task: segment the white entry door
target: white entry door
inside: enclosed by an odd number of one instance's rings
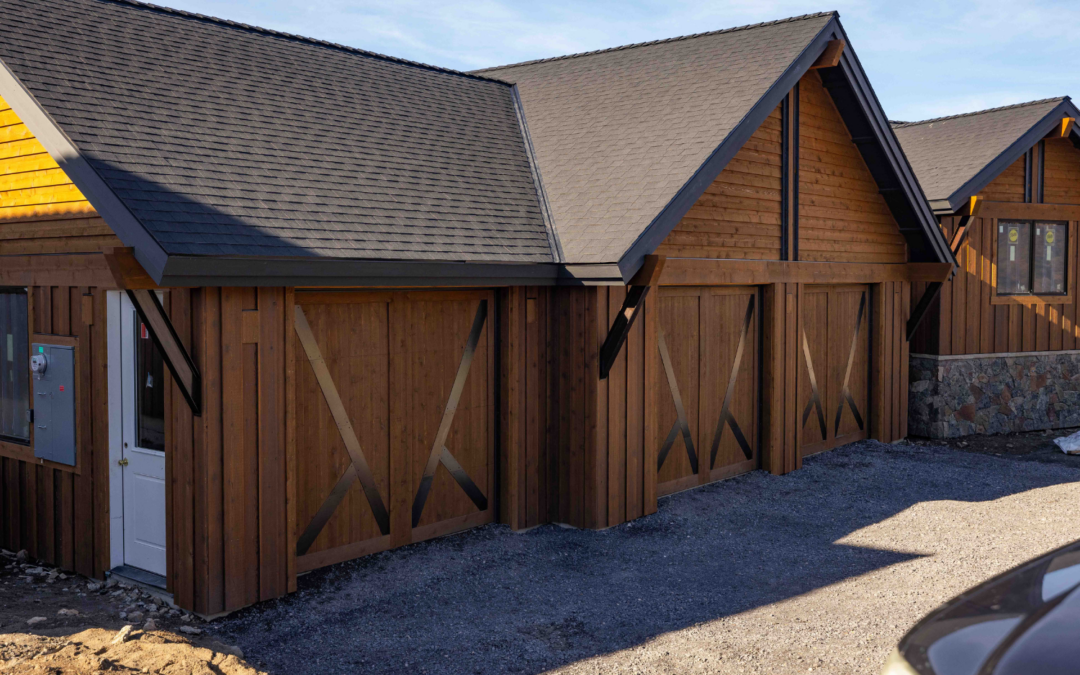
[[[165,420],[163,363],[159,352],[129,299],[124,295],[121,299],[120,329],[121,333],[122,457],[124,564],[165,576],[166,572]]]

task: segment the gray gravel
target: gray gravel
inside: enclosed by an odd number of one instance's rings
[[[802,470],[779,478],[760,471],[661,500],[658,514],[598,533],[547,526],[517,534],[502,526],[492,526],[335,566],[300,578],[300,593],[242,611],[213,624],[211,629],[275,673],[569,673],[875,673],[896,641],[919,616],[966,588],[1031,557],[1080,537],[1080,467],[1021,461],[942,448],[863,442],[807,459]]]

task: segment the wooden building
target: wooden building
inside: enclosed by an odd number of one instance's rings
[[[942,286],[929,284],[931,292],[941,291],[912,339],[910,432],[918,436],[942,437],[1080,426],[1080,331],[1077,327],[1077,223],[1080,219],[1080,139],[1074,126],[1078,108],[1066,97],[915,123],[896,123],[895,130],[952,247],[961,270]],[[913,297],[925,292],[927,283],[913,285]]]
[[[891,441],[905,434],[910,284],[945,280],[953,258],[835,15],[824,14],[468,74],[123,0],[12,0],[0,17],[0,355],[0,544],[94,577],[115,573],[165,586],[179,606],[210,615],[286,594],[304,571],[495,521],[520,529],[554,521],[599,529],[654,512],[660,495],[761,467],[779,474],[796,469],[805,455],[866,437]]]

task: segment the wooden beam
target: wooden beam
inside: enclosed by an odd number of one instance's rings
[[[151,337],[161,353],[164,361],[194,415],[201,416],[201,377],[193,360],[177,334],[155,291],[147,289],[127,289],[127,294],[147,328]]]
[[[1060,122],[1060,126],[1053,129],[1044,137],[1049,139],[1056,138],[1067,138],[1072,131],[1075,124],[1076,118],[1064,117]]]
[[[88,286],[106,288],[115,288],[115,283],[106,261],[99,253],[82,254],[0,256],[0,286]]]
[[[116,288],[124,290],[131,289],[159,289],[159,287],[135,258],[133,248],[127,247],[104,248],[104,257],[115,280]]]
[[[907,322],[906,329],[906,341],[910,342],[913,336],[926,314],[931,304],[941,291],[943,283],[936,281],[928,284],[926,290],[916,306]]]
[[[828,42],[823,52],[814,63],[810,66],[810,70],[823,68],[834,67],[838,65],[846,44],[843,39],[836,39]]]
[[[642,306],[649,289],[657,284],[665,264],[665,256],[647,255],[642,267],[630,281],[622,308],[616,317],[601,348],[599,356],[599,379],[606,379],[625,341]]]
[[[776,283],[878,283],[888,281],[945,281],[952,271],[952,263],[865,264],[859,263],[803,262],[669,258],[660,277],[660,285],[714,285],[737,284],[756,285]]]
[[[1048,204],[1013,202],[999,202],[985,201],[978,215],[984,218],[1032,220],[1080,220],[1080,205],[1060,204]]]
[[[955,256],[958,255],[959,251],[965,240],[971,223],[974,216],[968,215],[961,218],[956,231],[950,243],[950,249]]]

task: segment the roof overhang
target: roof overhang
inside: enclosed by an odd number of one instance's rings
[[[842,52],[837,66],[818,70],[826,88],[830,93],[908,243],[912,262],[955,262],[922,191],[838,18],[834,16],[716,149],[623,255],[618,262],[624,280],[629,280],[642,265],[645,255],[653,253],[656,249],[787,94],[823,54],[833,40],[844,40],[847,46]]]
[[[1024,155],[1026,151],[1060,126],[1061,120],[1066,117],[1076,118],[1080,117],[1080,110],[1074,105],[1069,97],[1065,97],[1060,103],[983,168],[947,198],[931,200],[929,204],[935,214],[942,215],[952,214],[962,209],[968,204],[971,197],[979,193],[1003,171]],[[1069,137],[1074,146],[1080,148],[1080,133],[1073,124],[1069,131]]]

